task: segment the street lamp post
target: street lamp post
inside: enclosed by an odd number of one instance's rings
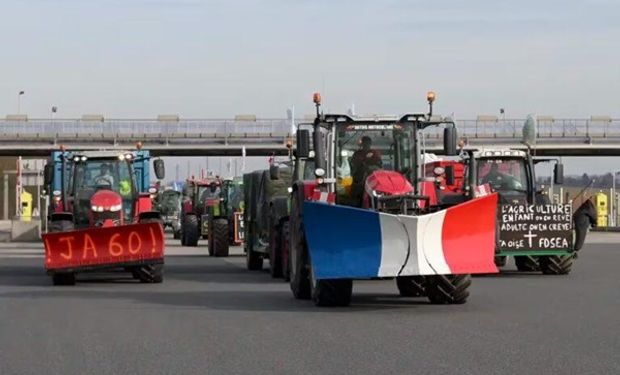
[[[25,94],[25,91],[22,90],[18,92],[17,99],[18,104],[17,109],[17,114],[20,114],[21,110],[21,96]]]
[[[612,188],[610,200],[611,226],[616,226],[617,224],[617,218],[616,185],[616,177],[620,172],[620,171],[616,171],[612,173]]]

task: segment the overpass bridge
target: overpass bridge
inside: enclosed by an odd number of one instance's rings
[[[248,156],[287,154],[286,142],[295,138],[291,133],[292,123],[291,119],[165,119],[102,119],[104,117],[75,119],[29,119],[24,117],[8,117],[0,122],[0,156],[44,156],[64,145],[69,149],[123,149],[134,148],[137,142],[142,142],[155,156],[240,156],[244,147]],[[614,119],[604,116],[596,116],[586,119],[557,119],[546,117],[538,117],[538,133],[536,148],[538,155],[570,156],[620,156],[620,119]],[[525,148],[521,143],[522,127],[525,119],[501,119],[491,116],[480,116],[476,119],[456,120],[460,137],[467,139],[468,147],[498,146]],[[440,150],[442,142],[440,129],[430,128],[425,131],[423,142],[429,152]],[[295,123],[308,122],[296,119]]]

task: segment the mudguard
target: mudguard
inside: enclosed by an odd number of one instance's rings
[[[433,213],[417,216],[395,215],[355,208],[308,201],[304,202],[303,216],[306,239],[315,279],[337,279],[342,278],[357,279],[404,276],[458,274],[497,273],[499,269],[494,265],[497,193],[479,198]]]
[[[45,266],[47,270],[64,269],[76,269],[101,265],[123,264],[143,261],[164,259],[164,235],[162,227],[158,222],[136,224],[110,227],[101,227],[63,232],[47,233],[42,236],[45,248]]]

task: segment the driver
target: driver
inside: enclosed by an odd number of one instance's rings
[[[499,171],[499,165],[496,163],[491,164],[489,173],[483,177],[481,183],[484,184],[488,183],[495,188],[501,187],[505,189],[520,189],[521,185],[519,181],[514,177],[503,173]]]
[[[94,181],[96,185],[110,186],[110,187],[114,185],[114,179],[113,177],[110,173],[110,167],[109,165],[104,163],[100,167],[100,171],[99,175],[95,177]]]
[[[356,180],[371,166],[381,168],[382,166],[381,154],[376,150],[372,149],[372,142],[371,138],[367,136],[363,136],[361,139],[361,148],[353,153],[351,160],[353,179]]]
[[[372,139],[366,135],[361,138],[361,148],[353,153],[351,160],[352,183],[351,188],[351,193],[352,199],[358,204],[362,204],[365,177],[375,168],[380,169],[382,166],[381,154],[376,150],[372,149]]]

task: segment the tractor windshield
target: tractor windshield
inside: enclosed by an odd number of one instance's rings
[[[126,160],[112,159],[98,159],[94,158],[81,161],[75,163],[73,178],[73,194],[75,201],[75,210],[79,211],[77,217],[81,217],[88,218],[88,213],[90,209],[90,199],[97,190],[104,189],[111,190],[121,195],[123,202],[123,209],[126,218],[130,218],[133,207],[133,198],[135,193],[134,182],[131,177],[131,171],[130,162]]]
[[[410,174],[413,162],[412,153],[413,149],[412,142],[412,127],[395,124],[343,124],[339,125],[336,138],[337,145],[336,156],[337,163],[336,167],[338,183],[337,187],[339,200],[346,201],[348,196],[353,198],[353,202],[361,201],[361,195],[365,178],[374,171],[379,169],[396,171],[406,175]]]
[[[165,190],[161,195],[160,210],[162,214],[167,215],[176,215],[179,213],[181,205],[181,193],[173,190]]]
[[[527,177],[525,161],[520,158],[486,158],[478,160],[477,167],[478,184],[490,184],[493,189],[500,192],[508,192],[513,191],[522,193],[527,191]]]

